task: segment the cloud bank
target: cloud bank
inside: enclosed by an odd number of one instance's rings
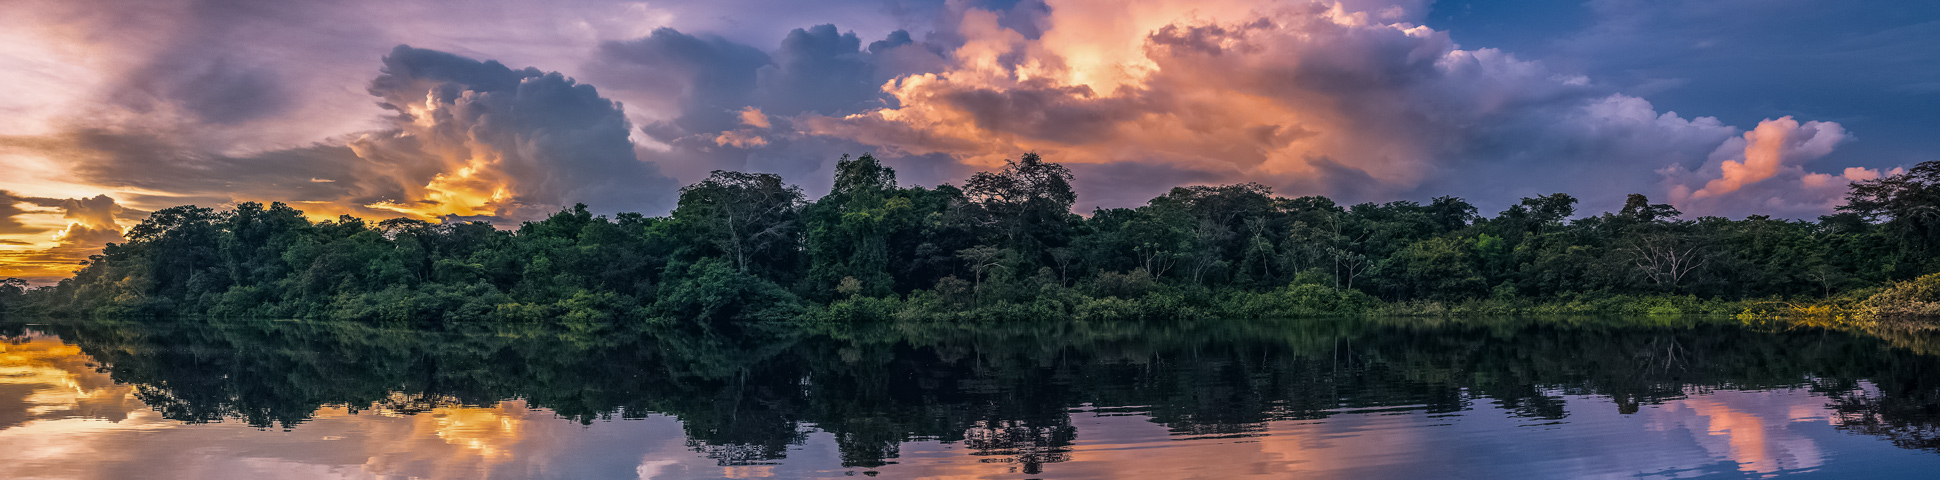
[[[1037,151],[1059,161],[1076,163],[1079,174],[1141,171],[1085,192],[1087,203],[1134,205],[1178,182],[1259,181],[1288,194],[1321,194],[1361,201],[1454,194],[1496,204],[1557,189],[1585,196],[1588,206],[1619,204],[1623,195],[1662,181],[1658,171],[1671,166],[1694,171],[1721,162],[1710,155],[1739,131],[1711,117],[1684,118],[1580,76],[1564,74],[1496,49],[1464,49],[1446,32],[1407,22],[1409,11],[1392,5],[1356,9],[1338,2],[1280,6],[1248,2],[1143,2],[1131,8],[1112,2],[1050,1],[1035,36],[1001,24],[998,13],[966,8],[954,30],[961,43],[928,46],[947,60],[942,69],[899,77],[882,84],[890,107],[845,115],[811,115],[800,122],[813,134],[852,140],[894,155],[941,155],[974,168],[994,165],[1023,151]],[[1827,151],[1846,136],[1835,122],[1810,123],[1827,131],[1812,148]],[[1736,173],[1729,182],[1753,181]]]

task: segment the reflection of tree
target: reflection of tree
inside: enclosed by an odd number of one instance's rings
[[[1836,428],[1862,434],[1886,438],[1901,448],[1940,452],[1940,402],[1932,393],[1916,396],[1870,396],[1855,392],[1835,397],[1829,405],[1834,411],[1833,421]]]
[[[1022,474],[1040,474],[1044,464],[1066,461],[1069,457],[1070,444],[1076,439],[1076,429],[1066,422],[1055,421],[1048,425],[1037,425],[1030,422],[1015,420],[978,421],[965,430],[963,435],[965,446],[973,451],[973,455],[999,457],[983,461],[992,461],[1021,464]]]
[[[1831,396],[1843,429],[1886,437],[1907,448],[1935,449],[1940,386],[1922,376],[1940,366],[1934,358],[1894,348],[1880,338],[1814,330],[1754,331],[1740,326],[1691,321],[1650,324],[1619,320],[1384,321],[1339,319],[1278,322],[1214,322],[860,325],[816,336],[755,329],[729,334],[696,327],[597,337],[546,331],[416,331],[320,322],[85,322],[48,327],[86,352],[165,417],[193,423],[235,419],[260,427],[297,428],[324,405],[412,414],[451,405],[482,405],[516,397],[575,421],[665,413],[683,421],[690,447],[728,466],[778,460],[812,428],[834,435],[845,466],[875,467],[889,463],[909,440],[959,442],[988,461],[1012,463],[1030,475],[1066,459],[1077,434],[1071,415],[1137,413],[1181,436],[1261,435],[1269,421],[1325,418],[1348,411],[1457,412],[1483,403],[1532,420],[1567,417],[1563,395],[1607,395],[1621,413],[1711,388],[1764,388],[1806,386]],[[1098,413],[1069,413],[1087,405]]]

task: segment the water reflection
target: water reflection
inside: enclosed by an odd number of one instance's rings
[[[0,462],[23,467],[5,476],[66,478],[190,477],[249,478],[803,478],[872,473],[895,478],[1226,478],[1241,476],[1665,477],[1917,472],[1940,465],[1938,360],[1905,347],[1922,339],[1805,328],[1752,327],[1727,322],[1606,320],[1425,322],[1413,320],[1012,326],[883,325],[835,328],[811,334],[650,331],[588,335],[531,328],[432,332],[297,321],[189,322],[96,321],[8,327],[0,370]]]

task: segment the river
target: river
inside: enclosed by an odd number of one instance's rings
[[[0,475],[9,478],[981,478],[1760,478],[1776,476],[1910,478],[1940,473],[1940,364],[1923,335],[1691,319],[1339,320],[982,326],[882,325],[797,332],[745,331],[560,332],[486,327],[433,331],[300,321],[72,321],[0,325]]]

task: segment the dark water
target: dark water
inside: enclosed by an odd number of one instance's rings
[[[1940,475],[1940,363],[1927,332],[1854,331],[1699,320],[1524,320],[1473,321],[1315,321],[1013,326],[883,326],[830,328],[821,333],[669,331],[550,332],[531,328],[436,332],[297,321],[64,323],[0,326],[9,341],[0,355],[0,478],[789,478],[872,476],[880,478],[1129,478],[1342,477],[1348,478],[1837,477],[1907,478]]]

